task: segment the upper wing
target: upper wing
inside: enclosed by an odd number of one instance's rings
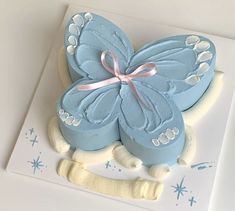
[[[65,93],[60,99],[57,107],[59,120],[60,124],[60,128],[63,135],[73,148],[80,148],[84,150],[94,150],[99,149],[111,144],[114,141],[119,140],[119,135],[117,123],[117,115],[120,102],[119,94],[119,84],[115,84],[94,90],[88,91],[77,91],[77,84],[83,84],[90,83],[96,81],[88,80],[81,80],[74,83]]]
[[[142,103],[137,100],[133,94],[129,86],[123,84],[120,92],[120,96],[122,100],[120,107],[119,125],[121,140],[129,152],[139,158],[147,165],[152,165],[166,163],[170,164],[176,162],[178,156],[181,152],[184,144],[184,125],[181,113],[172,100],[165,95],[151,88],[146,86],[141,82],[134,81],[135,84],[138,91],[151,108],[149,109],[142,105]]]
[[[71,76],[74,81],[82,76],[90,79],[94,79],[98,80],[105,79],[110,77],[110,73],[105,70],[101,64],[100,58],[102,51],[109,50],[116,54],[119,60],[120,69],[124,70],[128,67],[129,61],[133,53],[133,49],[131,44],[129,40],[122,30],[115,25],[113,23],[102,17],[94,14],[88,13],[80,13],[73,16],[68,23],[66,29],[65,28],[64,44],[67,51],[67,59]],[[112,62],[109,61],[111,66]]]
[[[135,68],[143,63],[152,62],[157,65],[158,74],[150,78],[144,78],[138,79],[155,88],[160,91],[167,92],[170,94],[180,110],[185,110],[194,104],[202,95],[208,86],[213,77],[215,66],[215,56],[216,54],[214,44],[209,40],[201,36],[191,35],[182,35],[178,36],[170,37],[145,46],[141,49],[132,57],[128,71],[130,72]]]

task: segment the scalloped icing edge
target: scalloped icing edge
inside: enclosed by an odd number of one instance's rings
[[[197,123],[211,108],[214,104],[218,98],[222,90],[223,86],[223,77],[224,73],[220,71],[215,71],[215,75],[208,88],[206,91],[195,105],[189,109],[182,113],[185,124],[192,126],[193,125]]]
[[[140,178],[137,178],[133,180],[126,180],[114,179],[101,176],[93,173],[85,169],[82,164],[74,161],[63,159],[58,163],[57,171],[58,175],[66,178],[72,183],[91,190],[104,194],[121,197],[121,198],[154,200],[159,199],[163,191],[163,184],[159,182]]]

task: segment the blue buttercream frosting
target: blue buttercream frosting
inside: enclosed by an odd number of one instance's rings
[[[127,36],[116,26],[105,18],[94,14],[81,13],[72,17],[66,26],[64,39],[69,70],[73,83],[59,100],[57,110],[61,132],[73,149],[80,148],[84,150],[97,150],[107,146],[117,140],[121,140],[129,152],[142,160],[144,164],[151,165],[165,163],[174,164],[183,150],[185,139],[184,123],[180,112],[192,106],[204,93],[213,77],[215,64],[215,48],[212,42],[206,38],[194,35],[181,35],[168,38],[146,45],[135,53]],[[121,74],[129,74],[144,63],[156,63],[158,73],[152,77],[136,78],[132,80],[138,92],[151,107],[147,109],[134,95],[132,90],[126,82],[119,82],[93,90],[79,91],[77,87],[82,84],[90,84],[114,77],[111,73],[107,71],[101,63],[101,52],[110,50],[117,56]],[[112,59],[107,57],[107,62],[112,66]]]

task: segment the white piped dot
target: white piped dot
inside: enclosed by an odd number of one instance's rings
[[[91,13],[85,13],[84,17],[85,17],[86,20],[90,21],[94,18],[93,17]]]
[[[69,30],[70,34],[79,36],[80,32],[79,28],[75,25],[77,24],[73,24],[73,23],[69,25]]]
[[[60,117],[62,121],[66,121],[66,120],[69,116],[69,115],[66,111],[65,113],[60,116]]]
[[[175,139],[175,135],[173,131],[172,130],[168,128],[165,133],[165,134],[169,140],[174,140]]]
[[[201,76],[205,74],[208,70],[209,68],[209,64],[205,62],[203,63],[201,63],[198,68],[197,73],[197,75]]]
[[[152,142],[155,146],[159,146],[160,144],[159,140],[157,139],[152,139]]]
[[[200,38],[198,36],[192,35],[187,37],[185,42],[187,46],[190,46],[194,45],[200,41]]]
[[[67,52],[71,55],[73,55],[75,52],[75,47],[71,45],[70,44],[67,48]]]
[[[74,117],[73,116],[69,116],[65,121],[66,124],[68,125],[72,125],[73,121],[74,121]]]
[[[179,129],[176,127],[175,126],[172,130],[176,136],[177,135],[179,134]]]
[[[210,47],[210,43],[206,41],[202,41],[198,43],[196,43],[196,46],[195,44],[194,48],[197,52],[201,52],[209,49]]]
[[[73,21],[77,26],[82,27],[84,26],[84,20],[82,16],[78,14],[76,15],[72,18],[73,20]]]
[[[153,145],[158,147],[159,146],[162,144],[165,145],[169,143],[171,142],[169,141],[173,141],[179,133],[179,129],[176,127],[175,127],[171,129],[169,128],[167,128],[166,131],[161,133],[158,137],[159,138],[156,138],[152,139],[152,141]]]
[[[210,51],[205,51],[199,54],[197,59],[198,59],[199,62],[204,62],[212,59],[213,55]]]
[[[63,115],[64,114],[64,110],[62,109],[60,109],[58,113],[60,114],[58,115]]]
[[[160,143],[164,144],[168,144],[169,143],[169,139],[167,137],[164,133],[162,133],[160,134],[158,139]]]
[[[69,35],[68,41],[71,45],[76,46],[77,44],[77,40],[75,36],[71,35],[70,37]]]
[[[72,122],[73,126],[77,126],[75,127],[79,126],[80,122],[80,120],[76,119],[74,119],[73,124]]]
[[[185,80],[186,83],[193,86],[193,85],[197,84],[200,80],[200,77],[197,75],[192,75],[187,78]]]

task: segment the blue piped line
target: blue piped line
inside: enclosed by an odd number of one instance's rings
[[[194,168],[204,164],[209,164],[209,162],[202,162],[197,164],[191,165],[191,168]]]

